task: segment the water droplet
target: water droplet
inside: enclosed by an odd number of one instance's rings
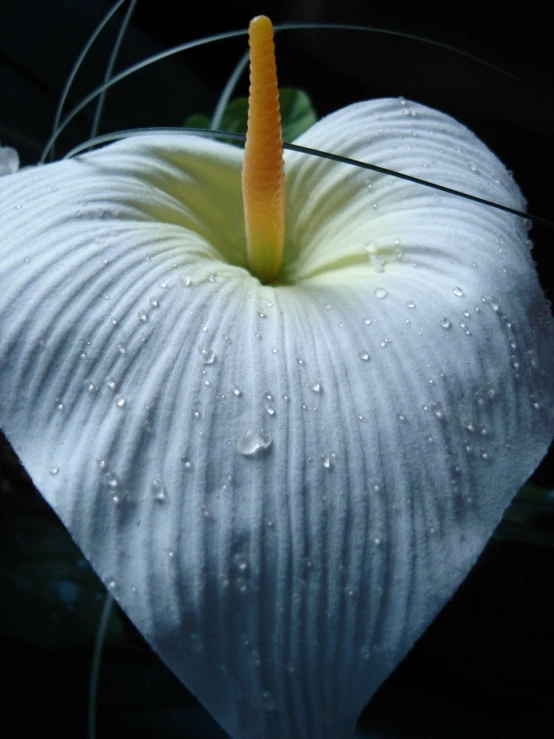
[[[416,308],[416,304],[413,300],[409,300],[406,304],[409,309],[414,309]]]
[[[126,405],[126,401],[125,397],[121,396],[116,396],[114,401],[116,406],[121,409],[123,409]]]
[[[202,356],[204,364],[209,365],[213,364],[216,360],[216,356],[215,352],[211,349],[204,347],[200,347],[199,350]]]
[[[97,464],[100,469],[103,470],[107,469],[107,460],[104,458],[97,458],[96,461]]]
[[[365,318],[363,322],[365,326],[366,324],[368,327],[372,323],[371,319],[367,318]]]
[[[151,306],[154,308],[159,308],[159,304],[160,306],[158,299],[154,298],[151,298],[150,301]]]
[[[320,381],[316,381],[312,383],[311,386],[312,391],[316,393],[320,393],[322,389]]]
[[[242,392],[239,387],[235,385],[235,386],[232,387],[232,391],[233,395],[237,397],[241,397],[242,396]]]
[[[441,327],[444,329],[450,329],[451,327],[451,321],[445,317],[441,321]]]
[[[110,590],[114,590],[116,588],[117,584],[115,578],[109,578],[107,582],[107,586]]]
[[[258,317],[262,318],[266,318],[266,314],[262,311],[258,310],[256,312],[258,316]]]
[[[269,391],[264,394],[264,398],[269,401],[272,401],[273,399],[273,395]]]
[[[163,503],[167,502],[168,498],[163,481],[159,473],[155,475],[151,485],[151,494],[153,498],[156,502]]]
[[[85,384],[85,386],[88,392],[91,393],[95,393],[97,390],[97,386],[93,383],[89,381],[88,380]]]
[[[117,475],[112,472],[106,472],[105,476],[105,480],[108,487],[112,490],[116,490],[119,485],[119,479]]]
[[[258,650],[252,650],[252,651],[249,656],[249,662],[255,666],[259,666],[261,663],[261,658]]]
[[[182,456],[182,461],[185,469],[188,471],[193,468],[192,467],[192,463],[188,456]]]
[[[370,360],[370,356],[368,352],[365,350],[363,350],[359,352],[359,354],[360,358],[364,361],[368,361]]]
[[[202,652],[202,643],[201,639],[199,635],[195,633],[191,633],[188,637],[189,646],[192,652],[197,653]]]
[[[303,366],[305,364],[304,359],[300,358],[302,357],[297,357],[297,359],[296,360],[298,365]]]
[[[269,416],[275,416],[276,412],[274,407],[266,404],[265,409]]]
[[[271,693],[265,690],[262,694],[262,703],[263,707],[267,710],[275,710],[275,702],[273,697]]]
[[[181,283],[186,287],[190,287],[192,285],[192,281],[189,275],[181,275],[180,278]],[[160,287],[162,287],[162,285],[160,282]]]
[[[58,466],[54,466],[50,468],[50,474],[54,476],[58,474],[60,469]]]
[[[236,553],[233,557],[233,564],[239,571],[244,572],[248,569],[248,563],[246,557],[241,553]]]
[[[140,322],[144,323],[148,322],[148,316],[145,311],[139,311],[138,316],[138,318]]]
[[[236,449],[239,454],[250,457],[252,456],[256,456],[269,449],[272,443],[272,438],[263,432],[248,430],[244,435],[240,437],[237,443]]]
[[[126,347],[123,343],[119,343],[117,346],[117,348],[119,352],[121,355],[125,355],[127,351]]]
[[[471,161],[468,161],[467,164],[468,168],[473,172],[477,172],[477,167],[475,163]]]
[[[405,417],[402,413],[398,413],[397,416],[398,420],[402,422],[405,422],[406,418]]]
[[[239,577],[235,579],[235,584],[238,590],[243,593],[247,591],[248,587],[246,579],[243,577]]]
[[[431,404],[431,409],[434,414],[438,419],[442,419],[443,417],[443,413],[441,404],[437,402]]]
[[[321,458],[322,464],[322,465],[325,469],[330,470],[332,466],[332,462],[330,457],[324,455],[323,454]]]
[[[326,303],[324,304],[324,308],[326,311],[330,311],[332,308],[332,304],[330,303]]]
[[[374,290],[374,294],[377,299],[382,299],[386,298],[388,294],[386,290],[383,288],[379,287]]]
[[[463,290],[459,287],[454,287],[453,290],[454,295],[458,297],[464,297],[465,294],[464,294]]]

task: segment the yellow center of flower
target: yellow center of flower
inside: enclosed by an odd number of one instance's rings
[[[285,181],[280,110],[272,22],[265,16],[258,16],[251,21],[249,27],[250,63],[250,78],[248,123],[242,175],[242,185],[249,271],[263,283],[272,283],[279,274],[282,263],[285,227]]]

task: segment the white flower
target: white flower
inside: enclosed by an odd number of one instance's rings
[[[187,135],[131,138],[78,158],[0,178],[0,423],[28,471],[127,614],[162,658],[234,738],[350,737],[362,708],[466,576],[509,502],[546,452],[553,430],[554,329],[526,243],[527,233],[521,218],[398,179],[287,151],[287,219],[283,268],[277,284],[263,285],[247,271],[240,177],[241,150]],[[386,99],[352,105],[315,124],[297,143],[376,164],[521,209],[524,199],[503,166],[467,129],[443,114],[409,101]]]
[[[0,146],[0,177],[17,172],[19,168],[19,158],[16,150],[10,147],[4,147]]]

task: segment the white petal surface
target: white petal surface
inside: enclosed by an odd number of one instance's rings
[[[19,157],[16,150],[10,147],[0,147],[0,177],[9,174],[15,173],[19,167]]]
[[[76,161],[47,166],[0,180],[1,257],[0,422],[38,487],[60,516],[115,597],[159,654],[235,738],[350,737],[360,709],[409,649],[469,570],[517,489],[537,466],[552,436],[553,326],[534,271],[522,220],[464,200],[328,163],[287,154],[289,211],[285,286],[263,287],[245,271],[238,149],[185,137],[126,141]],[[522,198],[500,164],[465,128],[437,112],[389,100],[353,106],[319,123],[299,142],[421,176],[449,185],[520,208]]]

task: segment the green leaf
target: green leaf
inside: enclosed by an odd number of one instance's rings
[[[283,140],[288,143],[293,141],[312,126],[316,122],[317,117],[309,96],[304,91],[293,88],[281,88],[279,92],[280,98]],[[229,102],[224,112],[219,126],[219,130],[246,134],[247,129],[248,101],[247,97],[239,97]],[[209,129],[211,120],[206,116],[197,114],[187,118],[184,123],[185,127],[204,128]],[[233,140],[227,142],[242,147],[244,143]]]
[[[310,99],[306,92],[293,88],[282,88],[280,91],[280,97],[281,113],[283,133],[283,140],[288,143],[292,142],[311,127],[317,120],[316,112]]]
[[[191,128],[195,128],[210,129],[210,119],[207,115],[199,114],[193,114],[187,118],[184,122],[184,127]]]

